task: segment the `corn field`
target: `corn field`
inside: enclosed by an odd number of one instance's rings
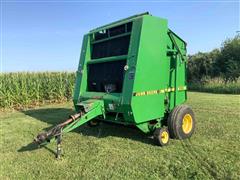
[[[9,108],[22,109],[24,108],[37,106],[45,103],[62,102],[71,100],[74,88],[75,80],[75,73],[69,72],[41,72],[37,73],[25,72],[21,72],[17,73],[4,73],[0,74],[0,109]],[[217,93],[240,94],[240,78],[236,81],[228,82],[224,82],[224,80],[220,78],[213,79],[207,79],[203,82],[188,83],[188,89],[194,91],[199,91]]]
[[[34,106],[42,104],[46,102],[63,102],[69,100],[71,100],[74,87],[75,79],[75,74],[67,72],[42,72],[36,73],[26,72],[26,73],[23,72],[19,73],[6,73],[0,74],[0,108],[11,108],[22,109],[22,108]]]

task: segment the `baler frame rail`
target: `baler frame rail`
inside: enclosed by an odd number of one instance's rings
[[[61,153],[61,149],[62,135],[71,131],[75,129],[89,121],[90,121],[98,116],[102,115],[105,119],[105,114],[103,101],[101,100],[89,100],[81,102],[78,106],[79,106],[79,113],[69,116],[71,117],[64,122],[55,126],[51,129],[45,132],[38,134],[36,138],[34,138],[34,142],[38,144],[40,146],[45,145],[51,141],[55,139],[57,143],[56,158],[60,158]]]

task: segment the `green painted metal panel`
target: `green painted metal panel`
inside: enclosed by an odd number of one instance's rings
[[[166,114],[177,105],[183,103],[186,99],[186,80],[185,76],[186,66],[186,43],[168,28],[168,23],[166,19],[155,17],[146,13],[112,23],[93,30],[84,36],[77,76],[76,84],[73,101],[77,111],[78,109],[77,104],[81,101],[85,101],[89,99],[98,99],[103,101],[106,112],[106,121],[109,121],[124,124],[134,124],[141,130],[146,133],[152,130],[149,126],[148,121],[157,119],[158,125],[161,125],[163,120],[167,118]],[[92,92],[88,91],[88,65],[93,64],[97,64],[120,61],[118,60],[126,60],[126,64],[124,67],[122,89],[121,93],[111,92]],[[130,36],[129,45],[127,54],[113,56],[109,56],[99,58],[91,59],[91,54],[93,50],[92,46],[97,43],[103,43],[113,41],[126,36]],[[116,35],[111,36],[109,28],[118,27],[131,22],[131,31],[127,30],[125,25],[125,30],[118,30]],[[96,33],[100,33],[105,32],[107,36],[96,39]],[[115,67],[113,71],[118,71],[119,67]],[[105,49],[110,47],[107,43]],[[108,83],[103,79],[102,83]],[[102,72],[98,72],[100,77]],[[105,53],[109,53],[109,49]],[[103,70],[108,72],[108,69]],[[121,113],[121,118],[118,117]]]
[[[78,104],[78,106],[83,107],[88,110],[85,110],[86,114],[85,114],[82,116],[77,120],[76,120],[72,123],[63,128],[63,133],[66,133],[71,131],[91,120],[96,117],[100,115],[105,116],[105,110],[103,105],[103,101],[99,100],[90,99],[85,101],[84,101]]]
[[[172,109],[177,105],[182,104],[186,99],[186,92],[183,87],[186,87],[186,47],[186,43],[174,33],[171,30],[169,33],[169,38],[171,42],[173,41],[177,44],[173,47],[178,50],[176,52],[181,51],[172,57],[175,65],[173,68],[174,70],[174,80],[173,78],[172,82],[175,83],[175,88],[176,90],[174,94],[174,100],[170,105],[171,109]],[[178,48],[175,47],[177,46]]]
[[[137,63],[136,70],[136,74],[133,88],[134,92],[139,92],[155,90],[164,89],[168,87],[168,83],[169,71],[167,68],[169,63],[166,56],[167,32],[168,31],[167,24],[167,20],[162,19],[150,16],[143,17],[143,21],[140,40]],[[139,123],[165,116],[164,115],[164,94],[160,94],[137,96],[133,97],[132,102],[133,113],[136,123]]]
[[[115,56],[104,58],[100,58],[96,60],[92,60],[91,62],[89,59],[88,64],[90,64],[101,63],[111,61],[116,61],[120,60],[127,59],[127,55],[123,55],[119,56]]]
[[[122,94],[123,94],[122,99],[122,105],[126,107],[124,108],[130,108],[132,96],[133,94],[133,87],[136,75],[136,67],[138,55],[139,46],[140,38],[141,33],[142,19],[138,19],[133,22],[133,25],[131,37],[129,48],[128,56],[127,61],[127,67],[128,67],[125,73],[125,76],[123,89]]]
[[[89,50],[90,52],[89,45],[89,37],[88,35],[84,35],[82,45],[82,49],[81,51],[79,63],[77,72],[76,73],[76,80],[74,92],[73,101],[76,109],[77,106],[75,105],[78,103],[80,94],[81,93],[85,91],[86,83],[86,64],[85,62],[86,60],[89,56]]]

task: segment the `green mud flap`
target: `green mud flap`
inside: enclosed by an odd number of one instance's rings
[[[70,124],[63,128],[62,133],[67,133],[91,120],[100,115],[102,115],[104,118],[105,120],[105,113],[104,104],[103,100],[102,100],[91,99],[84,101],[76,105],[78,106],[83,110],[84,114],[78,119],[74,121]]]
[[[142,132],[146,133],[146,134],[151,132],[151,128],[150,130],[148,122],[144,122],[146,123],[136,124],[137,128],[139,128]]]

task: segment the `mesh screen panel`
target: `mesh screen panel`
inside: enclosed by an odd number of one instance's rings
[[[88,66],[88,82],[87,80],[88,86],[88,91],[99,92],[106,92],[105,87],[106,85],[111,84],[115,85],[116,88],[114,92],[118,93],[122,92],[123,81],[124,75],[124,67],[126,63],[126,60],[121,60],[117,61],[114,61],[102,63],[90,64]]]

